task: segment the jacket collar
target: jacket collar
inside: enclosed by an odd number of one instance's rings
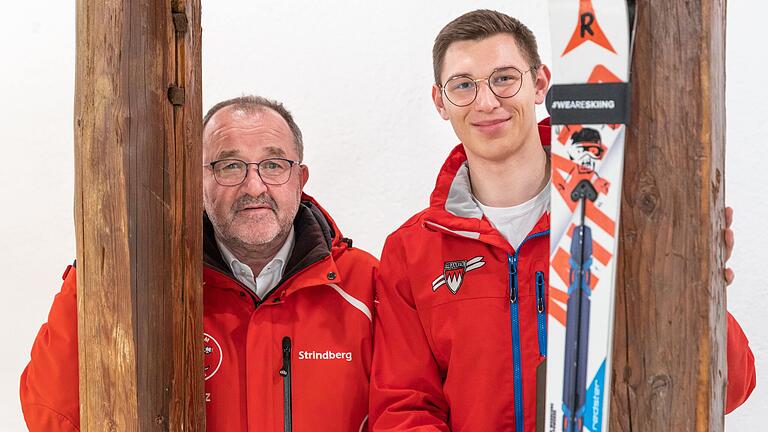
[[[480,240],[505,249],[511,248],[507,242],[484,216],[482,211],[474,200],[472,196],[466,152],[463,144],[459,144],[450,153],[442,167],[438,176],[435,187],[430,198],[430,206],[425,213],[424,224],[426,228],[464,237]],[[551,131],[548,119],[544,119],[538,126],[540,138],[544,147],[549,148],[551,140]],[[545,214],[533,230],[540,231],[549,229],[549,214]]]
[[[342,238],[336,224],[314,199],[307,194],[303,194],[299,209],[294,220],[295,242],[292,252],[285,266],[282,279],[274,290],[283,293],[288,289],[295,290],[306,286],[329,283],[340,283],[341,277],[335,263],[334,259],[347,249],[349,240]],[[213,226],[208,216],[204,213],[203,228],[203,264],[232,279],[236,280],[230,268],[225,262],[216,242]],[[302,277],[300,282],[296,282],[293,276],[311,267],[313,272]],[[333,273],[334,278],[329,280],[329,273]]]

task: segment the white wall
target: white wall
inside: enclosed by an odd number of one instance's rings
[[[735,209],[734,222],[736,245],[731,261],[736,277],[728,292],[728,308],[739,321],[750,340],[750,345],[755,355],[757,371],[757,386],[751,398],[734,413],[726,417],[726,426],[730,432],[758,430],[758,425],[763,425],[768,403],[768,330],[766,326],[766,311],[768,307],[768,252],[765,246],[768,242],[768,203],[763,186],[767,171],[761,161],[768,161],[768,124],[763,101],[768,100],[768,90],[761,80],[768,69],[768,52],[765,48],[766,37],[758,36],[766,22],[760,18],[768,15],[768,4],[764,2],[742,1],[728,1],[726,84],[727,136],[726,171],[726,202]]]
[[[511,11],[534,26],[538,34],[546,35],[546,1],[527,2],[536,7],[510,7],[510,1],[486,1],[469,4],[460,1],[426,2],[365,2],[334,0],[323,2],[324,7],[297,8],[290,2],[273,4],[266,10],[250,1],[237,6],[209,3],[204,6],[204,110],[220,100],[246,93],[261,94],[282,100],[293,112],[305,135],[305,158],[310,167],[310,180],[306,190],[331,211],[342,230],[359,245],[378,255],[385,236],[426,204],[437,172],[450,148],[458,142],[449,125],[438,117],[430,99],[432,77],[431,44],[442,26],[474,5]],[[549,53],[548,38],[542,37],[542,53]]]
[[[293,111],[306,136],[306,161],[311,170],[308,190],[332,213],[344,233],[362,247],[379,254],[385,235],[426,204],[437,170],[456,139],[449,126],[436,115],[429,96],[431,80],[431,44],[438,30],[449,20],[470,9],[488,7],[511,13],[530,25],[539,38],[541,53],[548,62],[549,50],[546,1],[499,1],[365,2],[336,0],[320,2],[267,2],[234,0],[204,2],[204,108],[222,99],[250,92],[281,99]],[[0,21],[0,91],[5,103],[0,104],[0,136],[5,157],[0,174],[0,271],[4,278],[0,317],[4,338],[0,348],[0,430],[24,431],[18,399],[18,377],[27,361],[31,344],[60,285],[60,274],[75,256],[72,210],[73,188],[72,120],[74,65],[74,4],[50,0],[35,2],[15,2],[5,5]],[[768,408],[767,371],[768,345],[761,313],[768,305],[764,291],[768,277],[767,254],[760,245],[768,242],[762,223],[768,212],[756,158],[768,158],[768,127],[762,120],[758,101],[768,99],[766,87],[753,84],[752,75],[768,71],[768,58],[752,37],[768,9],[763,3],[730,2],[728,17],[728,154],[726,174],[727,202],[736,208],[735,225],[737,244],[732,263],[738,277],[730,289],[729,308],[740,319],[758,360],[758,388],[748,403],[726,419],[730,431],[742,431],[758,424],[758,413]]]

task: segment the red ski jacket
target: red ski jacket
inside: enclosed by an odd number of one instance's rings
[[[375,315],[375,345],[371,389],[371,426],[373,431],[503,431],[532,432],[536,430],[537,369],[546,356],[546,322],[542,306],[548,302],[549,213],[543,216],[516,251],[492,226],[472,199],[464,149],[460,144],[452,151],[439,174],[429,207],[411,218],[388,238],[383,249],[377,285],[377,301]],[[736,321],[728,314],[728,373],[727,410],[731,411],[746,399],[755,383],[754,360],[745,336]],[[550,141],[550,127],[545,123],[538,128],[545,147]]]
[[[219,254],[210,223],[205,221],[204,316],[205,381],[207,431],[284,431],[284,413],[292,407],[293,431],[361,431],[367,428],[369,382],[372,351],[372,311],[374,275],[377,262],[372,256],[351,246],[351,241],[343,238],[331,219],[306,195],[295,221],[296,241],[282,280],[265,299],[260,299],[235,279]],[[78,431],[79,423],[76,289],[75,271],[70,267],[65,273],[62,291],[56,296],[47,323],[42,326],[32,348],[31,361],[21,376],[21,401],[26,422],[31,432]],[[290,395],[283,391],[287,381],[291,387]],[[280,375],[281,368],[290,371],[286,377]],[[290,355],[284,355],[283,347],[290,347]]]

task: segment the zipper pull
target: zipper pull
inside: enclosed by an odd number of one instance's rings
[[[516,303],[518,295],[517,270],[517,256],[508,255],[509,270],[510,278],[510,303]]]
[[[283,361],[281,369],[279,370],[279,374],[284,377],[288,376],[290,372],[290,367],[291,345],[291,341],[290,337],[286,336],[282,340],[282,345]]]
[[[544,277],[543,272],[536,272],[536,285],[537,307],[538,313],[543,313],[545,308],[544,299]]]
[[[510,291],[510,302],[512,303],[516,303],[518,295],[517,282],[513,280],[512,285]]]
[[[510,275],[515,275],[517,272],[517,259],[516,257],[512,255],[508,255],[508,266]]]

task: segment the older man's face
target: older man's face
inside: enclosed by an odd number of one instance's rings
[[[267,185],[260,179],[255,165],[249,166],[247,177],[241,184],[234,186],[222,186],[216,181],[212,170],[205,168],[203,178],[204,207],[220,239],[226,244],[248,249],[267,244],[276,239],[281,239],[289,232],[299,206],[302,190],[308,176],[307,168],[296,164],[291,169],[291,175],[287,183],[279,185]],[[228,106],[216,113],[206,126],[203,135],[203,163],[208,164],[214,161],[227,158],[239,159],[248,162],[259,162],[270,157],[281,157],[295,161],[299,159],[293,136],[286,121],[278,113],[268,108],[255,113],[247,113]]]

